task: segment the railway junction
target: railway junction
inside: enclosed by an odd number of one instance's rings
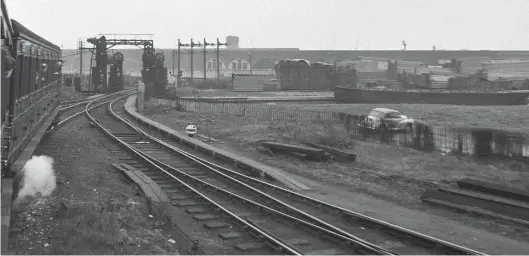
[[[301,60],[285,60],[276,71],[282,87],[295,86],[290,70],[312,69],[305,89],[254,91],[269,82],[262,75],[232,73],[230,89],[200,90],[200,86],[221,85],[219,53],[221,47],[230,45],[221,41],[184,44],[178,41],[178,63],[182,46],[191,52],[203,46],[204,60],[203,79],[194,77],[192,60],[190,77],[183,77],[179,64],[175,83],[169,81],[164,50],[155,49],[153,40],[98,36],[85,40],[91,47],[80,46],[80,50],[92,52],[93,58],[87,84],[73,87],[62,72],[63,63],[61,49],[7,16],[5,4],[2,0],[2,61],[14,63],[2,79],[2,157],[2,254],[109,254],[342,255],[445,255],[529,254],[529,192],[521,188],[528,167],[523,157],[482,163],[462,153],[481,151],[481,144],[459,146],[460,155],[445,153],[445,146],[436,136],[429,144],[419,140],[440,132],[418,122],[402,135],[359,133],[369,118],[357,119],[345,112],[323,112],[312,109],[329,107],[336,97],[330,89],[332,83],[357,81],[357,70],[344,76],[326,63],[309,64]],[[142,48],[142,70],[135,79],[123,69],[128,57],[125,51],[109,51],[124,44]],[[217,47],[216,77],[208,78],[206,72],[206,53],[209,46]],[[509,187],[493,182],[497,176],[519,186]],[[423,169],[439,164],[440,175]],[[195,126],[198,132],[186,133],[188,126]],[[300,104],[309,110],[296,112]],[[481,167],[484,174],[471,173]],[[493,171],[501,174],[485,179]],[[467,169],[453,174],[453,168]],[[426,167],[411,166],[419,161]],[[307,78],[299,73],[296,79]],[[388,108],[374,108],[391,112]]]
[[[60,108],[61,118],[44,136],[34,155],[45,153],[55,158],[57,187],[53,195],[19,202],[12,209],[9,246],[12,253],[40,253],[79,252],[128,254],[133,252],[163,254],[168,253],[193,254],[415,254],[483,254],[482,249],[492,250],[487,245],[497,243],[508,244],[514,253],[523,253],[525,245],[495,234],[477,233],[478,229],[454,226],[447,217],[430,216],[428,222],[423,222],[424,214],[395,205],[390,208],[397,215],[412,214],[418,223],[451,230],[451,236],[460,243],[437,238],[366,214],[365,209],[381,209],[374,199],[359,212],[357,207],[343,207],[331,197],[321,196],[331,192],[321,184],[309,183],[280,169],[265,165],[217,147],[213,143],[189,137],[182,131],[155,122],[139,113],[137,107],[138,90],[127,89],[115,93],[93,96],[89,99],[72,102]],[[82,228],[99,236],[98,232],[109,232],[109,241],[122,241],[117,246],[100,240],[101,249],[71,248],[81,237],[72,239],[61,236],[60,232],[68,232],[61,225]],[[110,225],[106,227],[83,226],[81,221],[90,221],[90,215],[95,225]],[[117,214],[107,207],[123,208]],[[143,239],[153,242],[157,246],[148,246]],[[484,246],[478,251],[469,246]]]

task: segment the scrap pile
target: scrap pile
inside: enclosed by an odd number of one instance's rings
[[[488,80],[492,81],[504,78],[511,80],[522,80],[529,79],[529,61],[505,60],[496,60],[494,61],[490,61],[483,64],[483,69],[488,79]]]

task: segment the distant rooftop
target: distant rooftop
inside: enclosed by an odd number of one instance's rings
[[[298,48],[237,48],[229,49],[224,48],[223,50],[232,51],[249,51],[247,50],[256,51],[300,51],[300,49]]]

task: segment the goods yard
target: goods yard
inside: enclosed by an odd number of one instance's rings
[[[160,49],[149,34],[100,34],[82,39],[75,54],[63,49],[10,17],[2,0],[2,151],[2,254],[90,254],[369,255],[472,255],[529,253],[529,162],[529,68],[525,52],[473,51],[320,51],[278,49],[238,48],[238,38],[190,40],[177,39],[174,49]],[[185,127],[196,127],[195,133]]]

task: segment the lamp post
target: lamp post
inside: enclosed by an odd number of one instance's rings
[[[252,61],[252,56],[251,52],[248,52],[249,60],[250,75],[251,74],[253,74]]]

